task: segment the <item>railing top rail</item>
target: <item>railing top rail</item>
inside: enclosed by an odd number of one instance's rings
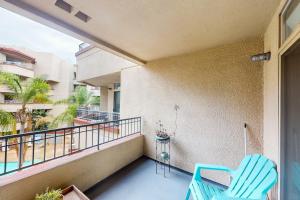
[[[84,109],[80,108],[82,109],[77,109],[77,111],[91,112],[103,113],[107,113],[120,114],[119,112],[110,112],[104,111],[94,110]]]
[[[0,140],[3,140],[8,139],[21,137],[25,136],[29,136],[39,134],[44,134],[48,132],[56,132],[64,130],[74,129],[79,128],[90,126],[105,124],[112,123],[117,123],[121,121],[123,121],[135,119],[141,119],[140,115],[139,117],[134,117],[122,119],[114,120],[103,122],[97,122],[83,125],[79,125],[67,127],[61,128],[51,129],[38,131],[34,131],[21,134],[17,134],[2,136],[0,136]]]

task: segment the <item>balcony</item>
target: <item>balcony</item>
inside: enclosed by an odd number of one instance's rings
[[[295,199],[300,196],[299,183],[290,171],[291,164],[300,162],[299,158],[293,154],[300,151],[296,127],[299,122],[298,110],[289,108],[299,107],[298,72],[286,71],[288,66],[295,69],[299,60],[299,49],[295,46],[300,39],[300,30],[294,17],[287,23],[297,27],[287,39],[283,33],[286,6],[294,1],[261,1],[258,7],[256,1],[239,2],[235,1],[209,1],[205,4],[199,0],[189,3],[182,1],[136,1],[121,4],[115,1],[93,1],[89,3],[81,1],[28,1],[4,1],[3,6],[40,22],[76,36],[94,45],[83,47],[76,54],[78,66],[77,73],[77,80],[96,86],[101,86],[101,105],[108,107],[109,100],[114,94],[120,101],[121,120],[114,120],[109,113],[101,114],[88,113],[78,114],[78,125],[67,129],[54,131],[54,136],[46,133],[29,140],[32,144],[41,141],[39,158],[36,162],[31,155],[34,145],[29,148],[29,162],[6,175],[0,188],[0,199],[29,199],[49,186],[60,188],[74,183],[92,199],[157,199],[170,200],[183,199],[196,162],[225,165],[235,169],[245,154],[264,154],[278,165],[280,177],[284,177],[269,195],[269,199],[280,199],[279,194],[285,196],[295,195]],[[154,137],[157,120],[163,121],[170,132],[174,134],[171,149],[172,155],[171,164],[181,170],[172,169],[170,174],[165,178],[155,174],[155,166],[151,158],[156,160],[155,153],[157,148]],[[231,182],[229,177],[223,173],[205,171],[201,176],[225,185]],[[132,116],[143,116],[143,123],[142,135],[132,132],[139,122],[130,122]],[[77,10],[81,9],[92,17],[90,21],[80,22],[75,17]],[[254,62],[251,56],[270,51],[272,56],[262,61]],[[70,12],[63,12],[56,2],[61,3],[70,8]],[[114,90],[113,83],[121,83],[121,94]],[[288,85],[295,86],[285,94],[281,91]],[[135,63],[126,62],[115,55],[119,55]],[[53,152],[59,145],[64,150]],[[290,60],[284,57],[294,55],[295,59]],[[95,141],[99,134],[103,142]],[[286,72],[293,76],[287,81]],[[133,135],[123,137],[125,131]],[[288,118],[281,112],[287,110]],[[8,142],[4,140],[4,150]],[[68,144],[66,149],[64,143],[65,139]],[[142,154],[150,158],[141,158]],[[124,123],[129,125],[122,129]],[[131,163],[127,168],[122,168]],[[300,174],[295,170],[294,174]]]
[[[0,70],[6,72],[12,73],[26,78],[33,78],[34,76],[33,65],[31,63],[27,63],[11,62],[8,61],[0,63]]]
[[[102,111],[83,109],[78,109],[77,112],[77,120],[82,120],[88,122],[86,123],[104,122],[111,121],[115,121],[120,119],[120,115],[119,113],[111,112],[113,113],[109,112]]]
[[[37,192],[42,192],[47,185],[51,185],[55,187],[74,184],[84,191],[90,188],[100,181],[139,158],[143,155],[143,137],[141,134],[141,117],[125,119],[110,122],[104,122],[78,126],[14,135],[4,136],[0,137],[1,145],[0,160],[1,158],[0,171],[0,199],[32,199]],[[23,162],[18,158],[15,149],[18,147],[21,151],[26,151],[25,161]],[[19,187],[20,187],[29,189],[19,193]],[[114,131],[118,128],[119,131]]]
[[[77,81],[83,81],[86,83],[96,86],[102,86],[113,83],[119,82],[121,69],[129,67],[134,65],[134,64],[113,54],[110,53],[93,46],[89,46],[76,53],[76,58],[78,67],[77,68]]]
[[[17,112],[20,108],[21,110],[22,104],[14,100],[7,100],[3,103],[0,103],[0,109],[9,112]],[[53,109],[53,105],[51,104],[37,104],[31,103],[33,104],[28,104],[28,109],[32,110],[35,109],[42,109],[46,110]]]

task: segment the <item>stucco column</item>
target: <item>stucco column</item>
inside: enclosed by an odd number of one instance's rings
[[[107,87],[101,86],[100,89],[100,111],[107,111],[108,107],[108,89]]]

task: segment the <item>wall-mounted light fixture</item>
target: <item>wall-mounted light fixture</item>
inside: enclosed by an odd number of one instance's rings
[[[268,53],[262,53],[251,56],[251,61],[255,62],[262,61],[266,61],[270,60],[271,56],[271,52],[266,52]]]

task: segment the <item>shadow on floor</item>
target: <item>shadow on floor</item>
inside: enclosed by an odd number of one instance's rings
[[[180,200],[184,199],[190,182],[193,176],[180,171],[172,168],[170,173],[166,169],[166,178],[164,178],[163,173],[163,169],[159,168],[157,175],[155,172],[155,163],[154,161],[144,157],[142,157],[128,166],[106,179],[100,182],[91,188],[84,193],[92,200],[120,200],[118,199],[127,200]]]

